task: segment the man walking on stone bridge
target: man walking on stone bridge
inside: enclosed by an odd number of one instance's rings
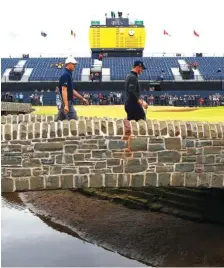
[[[77,88],[76,83],[73,84],[72,73],[75,69],[78,62],[72,57],[70,57],[66,59],[65,64],[65,69],[59,81],[59,91],[61,98],[62,103],[61,107],[58,112],[58,116],[57,120],[69,120],[73,119],[78,120],[78,118],[76,110],[74,109],[73,98],[76,97],[81,100],[84,104],[89,105],[88,100],[87,100],[80,95],[75,89]]]
[[[139,60],[134,62],[133,69],[132,69],[130,74],[127,75],[125,82],[125,89],[126,95],[125,106],[125,110],[127,114],[127,119],[130,120],[136,120],[134,121],[142,120],[146,120],[146,117],[144,109],[148,109],[148,104],[143,100],[142,100],[140,96],[141,90],[140,85],[138,79],[138,75],[140,75],[146,68],[143,63],[143,62]]]

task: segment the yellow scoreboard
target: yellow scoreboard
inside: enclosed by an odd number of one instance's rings
[[[100,26],[92,26],[90,27],[89,36],[90,48],[93,49],[135,49],[144,49],[145,45],[146,38],[146,34],[145,27],[140,27],[135,25],[131,26],[126,26],[122,27],[116,26],[117,27],[103,26],[105,27],[98,25]]]

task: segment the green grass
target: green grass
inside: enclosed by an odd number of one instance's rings
[[[192,121],[215,122],[224,122],[224,107],[212,107],[200,108],[196,110],[190,111],[176,111],[171,107],[152,107],[152,106],[148,108],[147,115],[147,119],[166,120],[175,120]],[[79,116],[94,116],[99,117],[120,118],[118,119],[126,118],[126,114],[124,110],[123,106],[76,106],[75,108]],[[33,107],[36,109],[35,114],[44,115],[52,115],[57,114],[57,107],[43,106],[45,107]],[[159,111],[162,109],[170,109],[174,110],[170,112],[165,111],[165,112]],[[178,109],[184,110],[184,108],[180,107]]]

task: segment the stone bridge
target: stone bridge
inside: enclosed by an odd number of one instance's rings
[[[130,187],[134,188],[145,187],[159,187],[163,186],[182,187],[224,188],[224,123],[214,124],[195,122],[167,121],[148,120],[140,122],[102,118],[82,118],[78,121],[72,121],[55,122],[53,116],[40,116],[30,114],[26,115],[10,115],[1,117],[2,192],[53,189],[65,189],[89,187]]]

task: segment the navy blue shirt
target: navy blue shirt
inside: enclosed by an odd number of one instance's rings
[[[65,68],[65,69],[61,77],[60,76],[59,84],[59,88],[61,96],[62,96],[62,86],[67,87],[67,91],[68,101],[73,101],[73,89],[75,89],[75,83],[73,86],[72,74],[73,73],[69,70]]]

